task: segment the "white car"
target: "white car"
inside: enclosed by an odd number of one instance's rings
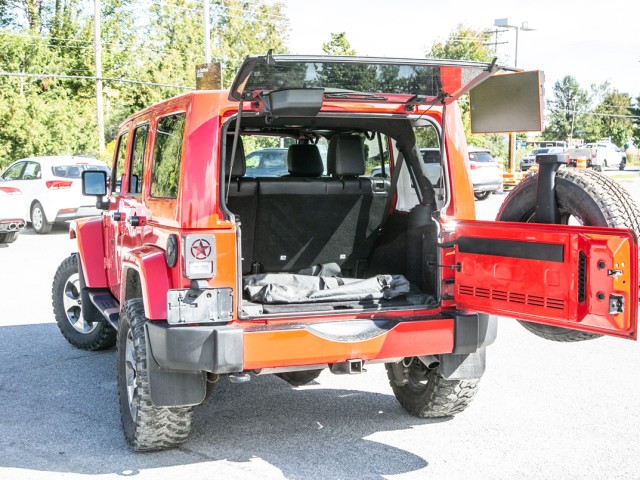
[[[3,186],[19,188],[23,194],[23,211],[37,233],[44,234],[50,231],[54,223],[91,215],[99,215],[101,211],[96,208],[93,198],[82,195],[81,174],[83,170],[103,170],[109,174],[109,168],[102,162],[91,157],[73,156],[50,156],[26,158],[13,163],[2,173]]]
[[[25,228],[26,222],[24,211],[23,193],[18,189],[11,186],[7,186],[5,182],[0,179],[0,244],[12,243],[17,239],[19,232]]]
[[[492,192],[499,190],[502,186],[502,175],[498,164],[488,150],[474,147],[469,147],[468,151],[469,155],[470,173],[471,180],[473,185],[474,195],[477,200],[483,200],[489,197]]]

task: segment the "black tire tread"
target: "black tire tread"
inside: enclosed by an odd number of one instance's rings
[[[386,364],[388,379],[396,398],[400,404],[408,413],[421,418],[436,418],[452,416],[461,413],[468,407],[475,396],[481,379],[447,380],[435,370],[430,371],[426,387],[419,391],[407,385],[400,386],[395,383],[393,371],[390,364]]]
[[[0,233],[0,243],[6,243],[6,244],[15,242],[16,238],[17,240],[18,234],[20,232],[2,232],[4,233]]]
[[[144,328],[146,321],[143,300],[137,298],[126,301],[121,317],[122,327],[119,327],[118,350],[126,341],[126,336],[130,327],[133,331],[134,343],[136,355],[136,368],[138,377],[137,417],[133,425],[132,432],[125,424],[125,419],[130,419],[127,394],[121,387],[120,377],[118,382],[119,386],[120,410],[126,439],[135,451],[152,451],[173,448],[183,443],[189,436],[193,421],[193,409],[189,407],[155,407],[150,398],[147,368],[147,358]],[[122,355],[118,351],[117,360],[118,377],[124,370]]]
[[[591,170],[577,170],[573,168],[565,168],[558,171],[556,177],[556,188],[561,191],[570,183],[577,185],[586,193],[596,205],[602,216],[602,220],[591,226],[605,226],[619,228],[633,229],[636,233],[640,232],[640,211],[630,194],[624,187],[607,176]],[[537,182],[536,176],[531,176],[526,178],[511,191],[503,203],[497,215],[496,220],[517,221],[527,221],[522,219],[513,218],[513,210],[522,212],[522,207],[518,203],[530,205],[535,209]],[[542,338],[558,342],[570,342],[583,341],[598,338],[603,335],[577,331],[572,329],[544,325],[522,321],[518,321],[529,331]],[[533,214],[533,210],[528,213]]]
[[[52,303],[54,314],[58,328],[65,339],[72,345],[78,348],[90,351],[94,351],[111,348],[116,342],[116,330],[106,322],[99,322],[96,328],[88,334],[84,335],[74,329],[69,323],[65,313],[61,294],[66,281],[74,272],[78,272],[78,259],[76,254],[72,254],[62,262],[55,273],[52,288]]]

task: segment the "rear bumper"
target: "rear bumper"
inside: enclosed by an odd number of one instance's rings
[[[495,341],[496,331],[495,318],[474,313],[454,311],[429,318],[410,320],[381,320],[361,319],[349,321],[302,324],[198,326],[171,326],[165,322],[149,322],[145,325],[150,352],[160,369],[179,371],[201,371],[221,374],[263,369],[339,363],[354,359],[369,361],[382,361],[414,356],[455,353],[460,354],[470,353]]]
[[[11,232],[21,231],[25,228],[26,222],[24,219],[6,219],[0,220],[0,233]]]

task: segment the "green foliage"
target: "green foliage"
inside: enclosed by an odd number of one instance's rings
[[[489,45],[491,38],[491,32],[482,30],[478,30],[459,23],[457,28],[449,34],[448,38],[443,42],[434,42],[426,53],[427,58],[455,59],[485,62],[491,61],[494,55]]]
[[[545,139],[552,140],[565,140],[573,138],[584,138],[586,133],[589,129],[587,116],[585,115],[590,109],[590,96],[588,91],[581,88],[577,80],[571,76],[566,76],[561,80],[556,82],[553,88],[553,97],[548,103],[548,123],[543,135]]]
[[[14,77],[0,76],[0,170],[16,159],[36,155],[75,153],[91,154],[110,162],[115,134],[120,123],[134,112],[165,99],[184,93],[185,89],[107,81],[103,82],[105,133],[108,149],[98,152],[95,101],[95,82],[91,80]],[[103,76],[195,88],[195,65],[204,62],[202,2],[197,0],[101,0],[101,35]],[[0,71],[20,73],[94,76],[93,21],[93,3],[82,0],[0,0]],[[213,61],[222,61],[224,86],[229,86],[239,65],[247,54],[265,53],[271,47],[277,53],[285,53],[288,27],[283,5],[265,0],[212,0],[211,19]]]
[[[342,32],[338,33],[331,33],[331,40],[328,42],[322,44],[322,48],[324,52],[328,55],[335,55],[352,56],[357,54],[355,49],[351,47],[350,43],[346,37],[346,32]]]

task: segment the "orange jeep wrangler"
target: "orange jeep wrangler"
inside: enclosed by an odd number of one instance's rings
[[[53,309],[61,333],[74,346],[92,351],[117,346],[117,376],[123,432],[135,451],[168,448],[185,441],[192,426],[192,407],[204,403],[223,374],[233,383],[249,381],[252,375],[275,374],[294,386],[312,382],[324,368],[335,374],[360,374],[371,363],[385,363],[392,391],[403,408],[420,418],[456,415],[469,406],[485,369],[485,348],[496,339],[497,315],[517,318],[534,334],[557,341],[576,341],[607,335],[636,339],[638,315],[638,210],[626,191],[599,173],[566,168],[567,155],[539,155],[540,170],[509,193],[495,222],[476,221],[464,130],[456,99],[471,90],[472,127],[486,132],[540,129],[541,72],[510,72],[494,64],[442,60],[268,55],[246,57],[230,90],[193,92],[159,103],[128,118],[119,128],[110,179],[100,171],[83,172],[83,193],[96,196],[103,216],[74,221],[69,231],[79,250],[60,265],[53,282]]]

